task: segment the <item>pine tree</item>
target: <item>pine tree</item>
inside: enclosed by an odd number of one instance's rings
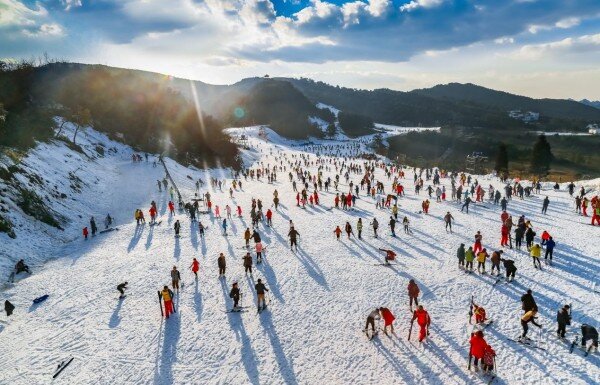
[[[494,169],[495,169],[498,175],[508,175],[508,158],[507,147],[505,143],[501,142],[498,147],[498,151],[496,156]]]
[[[539,136],[537,141],[534,145],[532,151],[531,157],[530,171],[534,174],[538,176],[546,176],[548,173],[550,168],[550,164],[554,157],[551,150],[551,147],[544,134]]]

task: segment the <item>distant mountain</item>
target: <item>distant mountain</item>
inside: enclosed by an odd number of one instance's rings
[[[227,102],[219,108],[218,116],[228,125],[235,126],[266,124],[277,133],[287,138],[302,139],[312,136],[317,137],[322,137],[324,133],[320,128],[308,122],[310,117],[317,117],[329,123],[333,123],[335,117],[328,109],[319,109],[287,81],[268,79],[254,82],[247,81],[234,85],[228,92]],[[244,92],[243,88],[246,86],[251,86]],[[231,97],[237,93],[238,97]]]
[[[469,102],[501,109],[505,111],[512,110],[521,110],[537,112],[546,117],[565,119],[596,120],[600,120],[600,111],[587,105],[572,100],[554,99],[535,99],[494,90],[472,84],[449,83],[445,85],[438,85],[431,88],[414,90],[413,93],[434,98],[440,100],[447,100]]]
[[[600,109],[600,100],[598,101],[591,101],[587,99],[582,99],[584,100],[580,100],[579,103],[599,109]]]

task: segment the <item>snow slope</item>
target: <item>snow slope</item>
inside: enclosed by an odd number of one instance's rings
[[[500,209],[489,203],[472,206],[471,214],[462,214],[457,203],[432,201],[429,215],[419,214],[423,194],[415,196],[410,170],[402,182],[408,194],[400,200],[400,217],[409,217],[414,234],[392,238],[386,230],[390,211],[375,209],[373,200],[361,194],[354,211],[330,210],[335,192],[319,192],[322,206],[299,209],[286,172],[280,172],[276,183],[248,179],[230,200],[228,192],[210,189],[215,206],[241,205],[245,217],[232,219],[228,237],[222,237],[218,219],[205,214],[200,220],[209,228],[203,240],[184,214],[167,216],[168,193],[156,190],[156,179],[162,179],[164,170],[149,163],[132,164],[128,158],[132,151],[124,146],[102,158],[73,160],[74,154],[57,143],[30,154],[28,164],[63,181],[68,167],[87,165],[84,188],[61,207],[53,207],[72,221],[61,238],[26,233],[38,225],[24,222],[16,240],[1,238],[5,254],[29,256],[30,246],[38,259],[53,257],[45,265],[34,265],[34,273],[1,293],[17,306],[14,316],[0,324],[0,384],[48,384],[58,362],[72,355],[75,359],[53,383],[60,384],[396,384],[479,384],[489,380],[467,371],[468,304],[472,294],[494,320],[485,337],[497,352],[498,375],[495,384],[592,384],[600,382],[600,361],[596,353],[585,358],[578,350],[569,355],[568,346],[553,336],[555,312],[564,303],[573,303],[574,324],[567,335],[570,341],[583,321],[597,326],[600,315],[598,295],[591,290],[598,280],[598,227],[589,226],[589,219],[576,215],[568,193],[544,188],[551,201],[548,215],[540,215],[541,196],[509,202],[511,215],[527,214],[539,236],[545,228],[556,238],[555,265],[536,271],[524,251],[505,250],[519,268],[514,284],[497,283],[488,275],[466,274],[456,267],[455,250],[459,243],[472,244],[473,234],[481,229],[488,251],[500,247]],[[243,231],[249,224],[250,199],[259,197],[268,208],[276,188],[283,206],[274,215],[274,227],[259,226],[267,251],[263,264],[255,267],[254,277],[243,275]],[[298,146],[269,132],[269,141],[259,140],[256,127],[230,130],[249,134],[251,147],[243,156],[254,167],[276,163],[276,155],[292,159],[330,141]],[[519,335],[520,296],[530,287],[539,305],[544,351],[525,347],[506,340]],[[409,279],[415,279],[422,290],[421,301],[432,315],[431,337],[425,348],[407,338],[410,315],[405,288]],[[254,281],[262,277],[269,289],[270,308],[257,316],[252,306],[246,313],[224,313],[232,305],[228,295],[232,282],[239,281],[245,306],[255,302]],[[362,331],[367,314],[377,306],[388,306],[396,316],[396,337],[380,335],[369,342]],[[185,285],[175,301],[177,314],[168,320],[161,319],[156,291],[170,281],[169,272],[174,264],[180,269]],[[194,179],[231,178],[227,170],[193,171],[168,160],[168,165],[185,199],[194,197]],[[108,211],[116,217],[120,229],[83,241],[79,234],[91,214],[101,215]],[[157,202],[162,225],[136,227],[132,219],[134,208],[148,209],[152,199]],[[364,240],[334,238],[333,229],[349,220],[354,228],[359,216],[365,221]],[[287,242],[288,221],[292,218],[300,234],[298,253],[290,252]],[[377,248],[391,248],[398,253],[398,265],[387,267],[375,265],[383,259]],[[219,281],[216,260],[219,252],[225,252],[228,262],[227,278]],[[445,232],[442,217],[449,210],[456,219],[454,235]],[[382,237],[374,239],[367,225],[375,215],[380,220]],[[200,279],[195,283],[189,267],[194,256],[201,262]],[[129,281],[128,298],[118,302],[116,284]],[[112,142],[89,130],[89,145]],[[176,218],[182,222],[182,238],[174,239],[172,227]],[[496,178],[478,177],[481,184],[501,186]],[[51,298],[36,306],[30,300],[47,292]],[[377,175],[389,191],[391,183],[379,168]],[[337,153],[343,155],[351,142],[338,142]],[[529,333],[534,340],[539,339],[536,328]],[[342,177],[340,191],[348,189]],[[324,171],[324,176],[334,176],[334,171]],[[315,174],[316,166],[306,167]]]

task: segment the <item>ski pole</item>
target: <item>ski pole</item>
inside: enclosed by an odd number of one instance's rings
[[[161,293],[162,292],[158,291],[158,297],[159,305],[161,313],[161,317],[164,317],[164,314],[161,301]]]

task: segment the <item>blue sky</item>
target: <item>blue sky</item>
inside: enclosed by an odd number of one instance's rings
[[[383,87],[406,90],[454,81],[475,83],[494,88],[536,97],[600,98],[600,0],[247,0],[0,0],[0,59],[26,58],[47,53],[52,57],[88,63],[98,63],[153,71],[215,83],[231,83],[249,76],[304,76],[344,86],[370,89]]]

